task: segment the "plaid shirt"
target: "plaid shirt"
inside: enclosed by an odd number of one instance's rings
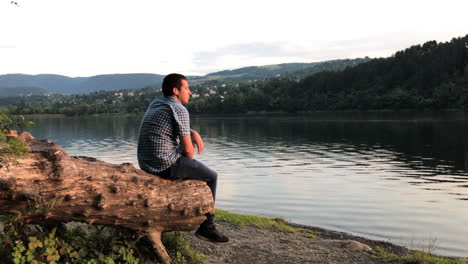
[[[156,174],[170,167],[181,155],[181,151],[178,139],[181,136],[190,136],[190,123],[188,110],[179,102],[172,97],[168,96],[154,100],[149,106],[141,123],[138,142],[137,155],[140,168],[149,173]]]

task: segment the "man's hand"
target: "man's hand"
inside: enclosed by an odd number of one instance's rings
[[[201,154],[203,152],[204,148],[204,143],[201,137],[198,132],[192,129],[191,130],[191,137],[194,148],[196,145],[198,149],[198,154]]]

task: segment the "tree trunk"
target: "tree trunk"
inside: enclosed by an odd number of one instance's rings
[[[42,209],[28,216],[27,222],[41,224],[74,221],[96,224],[119,226],[147,234],[152,241],[156,252],[164,263],[170,263],[170,259],[160,239],[162,231],[188,231],[196,229],[206,218],[205,214],[214,213],[214,204],[210,190],[205,182],[190,180],[184,181],[178,180],[174,181],[166,180],[133,167],[130,163],[115,165],[107,163],[88,157],[69,157],[64,149],[48,140],[36,140],[28,133],[22,133],[18,137],[27,143],[31,154],[16,159],[21,165],[11,167],[9,171],[0,172],[0,214],[33,207]]]

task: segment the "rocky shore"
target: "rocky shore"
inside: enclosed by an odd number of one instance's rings
[[[226,263],[290,264],[297,263],[318,263],[322,264],[329,263],[349,263],[357,264],[386,263],[381,259],[374,256],[371,250],[379,246],[387,251],[400,255],[406,255],[411,252],[403,247],[384,242],[374,241],[342,233],[315,228],[300,226],[296,226],[302,228],[307,228],[317,234],[313,237],[308,237],[300,232],[285,232],[279,231],[273,228],[266,228],[249,225],[239,226],[226,222],[219,222],[218,226],[221,231],[231,238],[230,242],[225,244],[215,244],[200,240],[193,236],[191,243],[192,248],[203,254],[207,257],[209,263],[217,264]]]
[[[286,231],[282,228],[260,226],[250,223],[242,224],[242,220],[235,223],[229,218],[220,217],[226,219],[218,221],[218,228],[230,238],[230,242],[223,244],[215,244],[204,241],[191,236],[191,247],[206,256],[209,263],[215,264],[230,263],[281,264],[306,263],[327,264],[358,264],[413,263],[468,264],[468,259],[442,258],[432,256],[426,252],[416,251],[384,241],[376,241],[344,233],[306,226],[288,223],[280,223],[294,228]],[[223,215],[230,212],[222,211]]]
[[[434,263],[441,264],[468,264],[468,259],[443,258],[442,259],[387,242],[371,240],[341,232],[332,231],[319,228],[287,223],[293,230],[281,230],[282,228],[259,226],[252,224],[239,224],[221,220],[217,222],[218,229],[230,237],[230,242],[222,244],[215,244],[196,238],[193,231],[188,236],[191,249],[204,255],[207,263],[212,264],[236,263],[241,264],[292,264],[301,263],[310,264],[383,264],[387,263],[416,264]],[[88,234],[96,233],[96,226],[73,222],[66,225],[67,229],[81,228]],[[142,264],[156,264],[157,262],[142,259]],[[0,230],[3,230],[3,223],[0,221]],[[382,249],[383,254],[375,249]],[[395,256],[389,259],[388,255]],[[408,258],[404,256],[417,256]]]

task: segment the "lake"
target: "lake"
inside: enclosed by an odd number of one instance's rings
[[[192,116],[192,127],[200,132],[206,144],[205,152],[195,157],[219,173],[217,207],[235,212],[275,217],[280,216],[292,222],[346,232],[373,239],[387,241],[412,248],[425,249],[435,244],[435,252],[444,255],[468,257],[468,113],[458,112],[430,113],[356,112],[321,112],[306,115],[290,116],[285,115],[226,117]],[[57,118],[35,118],[36,126],[29,129],[35,137],[50,139],[65,148],[70,155],[81,155],[94,157],[112,163],[132,162],[137,168],[136,149],[140,116],[126,117],[104,117]]]

